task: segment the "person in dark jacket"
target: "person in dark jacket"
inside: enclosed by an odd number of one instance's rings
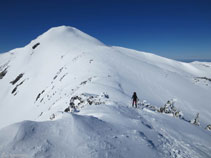
[[[134,92],[132,98],[133,102],[132,100],[132,107],[133,107],[137,108],[137,104],[138,98],[136,94],[136,92]]]

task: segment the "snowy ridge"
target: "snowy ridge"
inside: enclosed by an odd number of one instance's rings
[[[202,62],[184,63],[165,58],[152,54],[120,47],[109,47],[92,37],[75,28],[66,26],[60,26],[49,30],[25,46],[0,55],[0,149],[1,157],[46,157],[139,157],[185,157],[207,158],[211,157],[211,136],[210,131],[204,129],[211,121],[210,108],[211,76],[211,64]],[[183,115],[186,120],[191,120],[199,113],[200,126],[196,126],[186,121],[143,107],[135,110],[131,106],[131,95],[136,90],[140,101],[145,100],[159,109],[170,99],[176,100],[175,106]]]
[[[62,118],[54,121],[37,122],[27,121],[7,127],[1,131],[0,139],[2,140],[2,146],[1,151],[7,155],[21,155],[24,157],[102,157],[155,157],[191,157],[195,158],[206,157],[210,157],[210,146],[209,141],[205,142],[200,138],[202,137],[210,140],[210,133],[205,134],[201,129],[182,121],[177,122],[174,118],[161,116],[154,113],[150,113],[146,111],[136,110],[124,106],[100,105],[101,107],[95,105],[84,109],[84,111],[77,114],[68,113],[62,114]],[[159,125],[163,125],[163,120],[165,123],[163,127]],[[175,126],[177,127],[175,131]]]

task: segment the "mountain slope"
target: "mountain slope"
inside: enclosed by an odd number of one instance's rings
[[[151,54],[119,47],[109,47],[92,37],[72,27],[61,26],[49,30],[25,46],[0,55],[0,128],[4,128],[0,132],[0,150],[6,154],[12,151],[16,154],[26,154],[30,157],[69,157],[70,153],[72,157],[106,157],[127,157],[132,154],[137,157],[146,152],[149,157],[177,157],[210,157],[210,132],[203,129],[211,120],[210,94],[211,90],[211,64],[198,62],[190,63],[184,63],[168,59]],[[200,114],[201,127],[196,127],[182,120],[144,109],[143,110],[131,109],[131,94],[136,91],[140,100],[147,100],[152,106],[161,107],[170,99],[176,100],[175,107],[182,112],[186,121],[195,118],[196,112]],[[72,97],[76,97],[73,104],[77,104],[76,114],[62,113],[70,105]],[[29,144],[35,147],[26,148]],[[9,124],[24,121],[13,125]],[[89,106],[91,100],[93,106]],[[43,122],[32,122],[34,121],[45,121]],[[173,132],[172,128],[177,128]],[[55,121],[48,121],[51,120],[59,119]],[[191,143],[195,141],[199,143]]]

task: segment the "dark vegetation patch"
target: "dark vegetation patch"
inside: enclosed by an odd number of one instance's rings
[[[12,81],[10,83],[13,85],[17,82],[22,78],[24,74],[22,73],[20,74]]]
[[[39,47],[40,43],[36,43],[33,47],[32,45],[32,49],[35,49],[38,45]]]
[[[201,79],[206,80],[211,82],[211,78],[203,77],[196,77],[197,79]]]
[[[38,94],[36,98],[36,102],[40,97],[40,96],[46,91],[44,90]]]
[[[7,68],[6,68],[1,72],[0,73],[0,79],[1,79],[5,76],[7,72]]]
[[[12,94],[16,95],[18,93],[16,92],[18,87],[24,83],[25,80],[20,83],[18,85],[17,84],[15,88],[12,90]],[[15,92],[16,92],[16,93]],[[15,93],[15,94],[14,93]]]

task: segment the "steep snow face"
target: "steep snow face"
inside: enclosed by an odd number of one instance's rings
[[[63,27],[53,28],[48,31],[31,42],[30,44],[23,48],[13,50],[5,54],[2,54],[0,59],[1,67],[1,72],[6,69],[7,73],[1,80],[1,88],[0,97],[1,101],[0,108],[2,118],[12,115],[13,116],[1,122],[0,123],[1,127],[16,121],[27,119],[35,119],[41,111],[36,110],[40,108],[33,108],[40,105],[37,104],[39,94],[44,90],[46,92],[43,95],[51,97],[57,92],[60,90],[64,90],[67,85],[73,88],[78,84],[87,78],[89,73],[86,68],[86,63],[81,65],[78,59],[83,58],[85,61],[88,55],[85,51],[91,51],[99,47],[103,47],[102,43],[82,32],[74,28],[61,26]],[[11,82],[17,79],[20,74],[24,75],[12,84]],[[47,104],[52,106],[55,100]],[[67,91],[72,93],[70,88],[67,87]],[[58,100],[58,97],[65,95],[63,94],[54,98]],[[63,83],[62,81],[66,76],[66,80]],[[14,112],[10,113],[12,108]],[[45,99],[42,104],[45,104]],[[46,105],[45,108],[49,108]],[[80,77],[84,76],[84,78]],[[73,82],[73,84],[69,83]]]
[[[186,144],[182,147],[175,148],[175,151],[171,151],[170,147],[165,149],[172,155],[173,152],[185,152],[181,157],[188,157],[188,152],[192,152],[191,156],[196,155],[210,157],[210,149],[203,144],[210,146],[210,135],[207,131],[203,131],[205,126],[211,123],[211,105],[210,97],[211,89],[211,64],[198,62],[190,63],[185,63],[172,60],[157,56],[152,54],[119,47],[108,47],[96,39],[74,28],[65,26],[61,26],[49,30],[22,48],[15,49],[0,55],[0,129],[13,123],[25,120],[30,120],[33,122],[22,122],[5,128],[0,131],[0,145],[0,151],[11,152],[15,145],[17,152],[25,150],[27,154],[31,153],[30,157],[42,157],[38,154],[44,155],[45,150],[49,150],[48,154],[52,154],[56,157],[52,150],[54,147],[59,149],[63,147],[67,149],[63,143],[58,143],[55,133],[48,135],[51,130],[61,133],[60,137],[64,136],[66,143],[74,148],[80,144],[89,140],[91,133],[95,133],[91,142],[96,144],[91,147],[89,143],[84,143],[88,146],[81,146],[80,150],[76,151],[72,150],[65,152],[67,155],[59,155],[59,157],[66,157],[70,154],[80,157],[89,152],[90,157],[103,157],[97,154],[110,154],[107,152],[96,152],[102,150],[107,151],[111,148],[115,149],[111,151],[113,157],[120,157],[126,154],[129,149],[135,158],[141,153],[137,150],[151,152],[150,157],[155,157],[159,153],[161,158],[166,153],[160,153],[161,147],[156,142],[160,134],[154,131],[153,138],[147,139],[151,136],[145,134],[150,131],[144,131],[144,127],[135,127],[134,122],[143,122],[142,118],[142,112],[151,125],[159,131],[166,129],[172,139],[162,138],[171,143],[165,146],[170,146],[178,141],[179,144],[184,139]],[[131,96],[134,91],[137,92],[140,102],[144,100],[153,106],[158,108],[164,105],[168,100],[172,99],[176,100],[175,107],[180,110],[183,114],[185,122],[181,120],[149,111],[136,110],[128,108],[131,104]],[[125,135],[116,129],[120,128],[125,131],[129,130],[130,139],[122,138],[115,142],[110,135]],[[83,129],[77,130],[80,134],[84,133],[84,137],[75,139],[71,137],[66,138],[69,132],[74,134],[75,125]],[[200,128],[192,125],[186,125],[188,121],[194,118],[199,112]],[[77,105],[77,114],[63,114],[62,112],[71,105]],[[131,149],[130,145],[134,146],[141,145],[141,142],[135,142],[136,137],[141,137],[140,140],[145,140],[144,146],[142,143],[143,150],[137,148]],[[103,131],[97,131],[105,124],[105,135],[102,139],[95,136]],[[31,143],[41,147],[38,149],[22,149]],[[189,146],[195,137],[200,141],[200,145]],[[118,142],[122,142],[127,144],[126,148],[116,150],[119,145]],[[180,142],[176,139],[179,131],[183,132],[182,127],[186,134],[180,137]],[[118,116],[118,109],[126,112]],[[34,140],[40,136],[41,144]],[[31,126],[40,131],[37,133],[32,130]],[[96,129],[88,126],[96,123]],[[176,133],[169,129],[177,127]],[[189,131],[194,137],[187,137]],[[61,130],[56,130],[57,125],[61,127]],[[93,104],[99,105],[92,109]],[[10,128],[15,129],[9,134]],[[108,130],[114,128],[114,133]],[[49,121],[57,118],[57,121]],[[43,123],[32,121],[44,121]],[[85,132],[91,128],[91,132]],[[88,151],[84,153],[80,152],[84,150]],[[154,147],[159,148],[156,152]],[[108,138],[108,145],[105,142]],[[61,132],[63,126],[65,130]],[[19,143],[23,144],[22,148]],[[120,151],[119,156],[117,151]]]

